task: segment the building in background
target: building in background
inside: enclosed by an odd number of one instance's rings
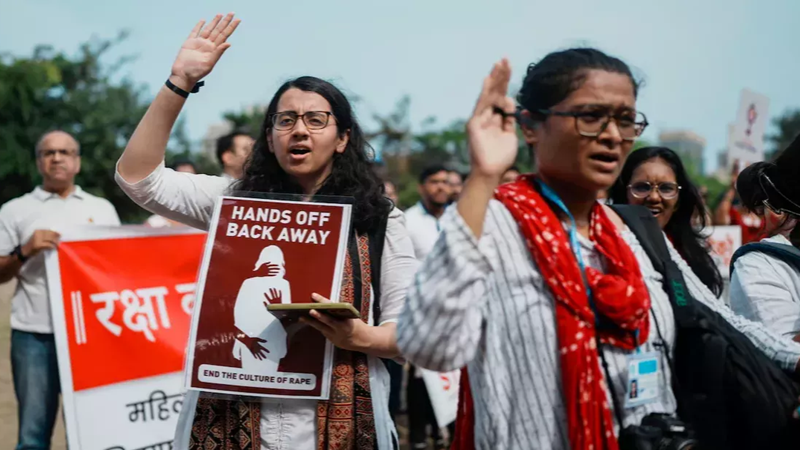
[[[686,130],[663,131],[659,136],[659,145],[670,148],[679,154],[688,171],[699,175],[704,174],[704,166],[703,155],[706,143],[705,139],[693,132]]]
[[[710,175],[725,184],[729,183],[731,178],[731,169],[729,165],[729,161],[727,149],[724,149],[717,154],[717,169]]]

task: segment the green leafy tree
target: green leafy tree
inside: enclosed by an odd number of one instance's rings
[[[417,176],[427,165],[441,164],[465,174],[469,171],[470,165],[466,131],[466,120],[459,119],[441,126],[435,117],[429,117],[420,124],[419,131],[413,131],[409,118],[410,97],[400,98],[390,113],[385,115],[373,114],[373,118],[378,124],[377,128],[368,134],[370,141],[380,152],[385,167],[384,176],[397,185],[400,206],[404,208],[412,205],[419,200]],[[520,146],[516,164],[523,172],[532,171],[531,153],[520,134]]]
[[[633,147],[631,151],[635,151],[645,147],[649,147],[653,145],[650,141],[643,139],[637,139],[634,143]]]
[[[773,124],[777,130],[776,133],[767,135],[766,139],[770,146],[767,153],[767,161],[777,156],[778,153],[788,147],[791,142],[800,134],[800,109],[795,109],[784,112],[784,114],[773,119]]]
[[[179,118],[172,133],[169,144],[169,148],[166,155],[165,161],[168,166],[172,166],[179,161],[192,161],[200,174],[216,175],[220,173],[220,168],[216,159],[205,153],[195,151],[194,146],[188,136],[183,118]]]
[[[238,111],[229,111],[223,114],[223,118],[231,124],[234,129],[250,134],[255,140],[263,124],[266,107],[257,106]]]
[[[122,32],[113,40],[96,40],[83,44],[75,55],[67,55],[48,46],[37,46],[31,56],[13,56],[7,54],[0,56],[0,204],[32,190],[41,181],[35,163],[35,146],[39,138],[48,130],[59,129],[69,132],[80,142],[82,166],[76,182],[89,192],[109,199],[115,206],[122,220],[126,222],[139,222],[148,214],[127,198],[114,181],[115,164],[148,105],[142,87],[123,77],[119,82],[116,75],[131,61],[131,57],[123,57],[109,63],[105,62],[111,49],[127,37],[127,33]],[[177,152],[189,151],[185,133],[171,143],[183,148]]]

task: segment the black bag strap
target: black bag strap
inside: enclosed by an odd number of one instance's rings
[[[662,282],[665,290],[669,297],[678,327],[691,327],[695,322],[694,300],[690,295],[681,271],[670,255],[663,232],[653,214],[647,209],[641,206],[625,205],[611,205],[612,209],[620,216],[639,241],[655,268],[663,277]]]
[[[693,299],[686,286],[683,275],[676,263],[671,258],[664,235],[655,217],[649,210],[641,206],[625,205],[611,205],[612,209],[620,216],[639,241],[655,268],[662,276],[662,284],[671,304],[678,331],[682,328],[688,328],[697,325],[697,317]],[[655,320],[656,329],[665,347],[665,354],[672,373],[672,381],[674,393],[678,401],[679,415],[684,415],[689,412],[685,410],[686,400],[686,394],[681,388],[681,384],[678,379],[678,373],[670,355],[670,347],[663,337],[657,320]]]
[[[796,270],[800,271],[800,249],[790,245],[775,243],[761,242],[750,243],[740,247],[735,251],[731,259],[729,268],[731,276],[733,274],[735,261],[746,254],[752,252],[756,252],[763,253],[783,261],[793,266]]]

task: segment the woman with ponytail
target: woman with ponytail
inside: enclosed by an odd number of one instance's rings
[[[793,257],[792,249],[800,249],[800,193],[800,180],[797,175],[800,164],[800,136],[772,163],[760,162],[745,168],[738,178],[736,187],[744,207],[762,218],[761,234],[764,238],[759,245],[746,246],[738,252],[741,256],[733,264],[730,295],[732,308],[738,313],[751,320],[761,322],[771,330],[792,339],[800,341],[800,251]],[[784,250],[780,253],[773,253],[771,249]]]
[[[313,311],[301,321],[319,330],[334,346],[329,400],[288,398],[202,397],[191,389],[185,396],[172,448],[179,450],[211,449],[232,450],[306,449],[387,450],[397,448],[397,434],[388,410],[389,374],[380,358],[391,359],[399,356],[395,336],[395,323],[417,264],[403,215],[384,195],[384,186],[371,169],[372,151],[346,96],[334,84],[307,75],[285,82],[269,101],[255,145],[240,180],[176,172],[163,166],[165,151],[170,133],[184,104],[231,44],[227,42],[240,22],[231,15],[217,15],[210,24],[197,23],[178,53],[169,79],[158,93],[136,129],[118,163],[116,179],[123,191],[139,205],[159,215],[197,228],[208,229],[214,207],[219,196],[239,193],[344,196],[353,198],[352,230],[349,237],[352,251],[346,255],[340,301],[361,304],[362,319],[338,319]],[[380,258],[380,270],[372,271],[371,257]],[[381,238],[384,247],[380,255],[372,250]],[[253,338],[242,333],[235,338],[243,343]],[[309,300],[327,302],[323,297],[314,294]]]
[[[635,140],[648,124],[636,107],[637,85],[626,63],[592,48],[576,48],[553,53],[529,66],[516,103],[507,94],[511,71],[505,59],[496,65],[487,79],[467,127],[472,168],[459,200],[440,220],[441,235],[416,276],[397,326],[397,342],[402,354],[415,365],[442,372],[467,367],[468,381],[461,387],[472,401],[463,403],[457,425],[458,448],[617,450],[631,434],[626,428],[639,425],[645,417],[675,416],[677,407],[667,356],[675,344],[676,328],[670,301],[660,277],[638,239],[611,209],[597,202],[597,193],[613,185]],[[800,358],[800,346],[734,314],[698,278],[669,242],[670,257],[679,266],[691,295],[733,325],[785,370],[795,370]],[[519,119],[526,142],[533,149],[538,171],[501,186],[502,175],[516,160],[518,145],[516,123]],[[650,354],[647,367],[662,369],[633,372],[628,364],[640,354]],[[650,376],[649,395],[642,399],[641,375]]]

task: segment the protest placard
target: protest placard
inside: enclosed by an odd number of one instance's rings
[[[458,410],[458,403],[460,376],[460,370],[456,370],[448,372],[436,372],[424,369],[417,368],[421,373],[439,427],[443,428],[455,421]]]
[[[742,232],[740,226],[715,226],[704,230],[704,234],[708,236],[708,243],[712,251],[711,255],[718,268],[723,279],[729,279],[729,265],[734,252],[742,245]]]
[[[130,450],[150,448],[167,450],[171,446],[182,404],[182,370],[194,299],[195,282],[206,234],[186,228],[111,227],[87,226],[62,230],[59,249],[46,255],[47,279],[59,365],[68,448],[79,450]]]
[[[317,293],[334,301],[338,300],[347,248],[351,209],[350,204],[299,202],[249,198],[223,197],[215,208],[198,281],[197,303],[193,321],[185,375],[187,388],[206,392],[256,396],[328,399],[333,347],[318,331],[297,321],[297,316],[275,316],[266,308],[272,303],[310,303],[312,293]]]
[[[728,160],[731,165],[735,161],[739,161],[739,171],[753,163],[764,160],[764,135],[769,123],[768,116],[769,99],[762,95],[743,88],[741,95],[735,123],[729,134],[728,143]]]

